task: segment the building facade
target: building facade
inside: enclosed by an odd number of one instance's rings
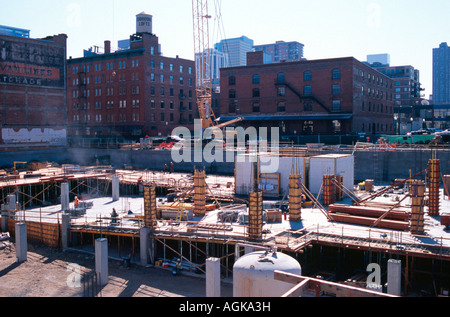
[[[0,145],[31,148],[46,146],[65,146],[67,142],[67,132],[66,73],[66,49],[67,35],[63,34],[48,37],[41,39],[32,39],[22,32],[10,32],[18,36],[0,35]]]
[[[192,128],[194,120],[198,115],[196,107],[195,82],[195,61],[178,58],[165,57],[160,54],[158,37],[152,33],[143,31],[130,36],[130,49],[124,49],[114,52],[110,51],[110,43],[105,41],[105,54],[96,54],[81,58],[72,59],[68,60],[68,75],[69,135],[72,139],[93,138],[108,139],[112,142],[119,142],[123,140],[138,140],[142,137],[170,136],[173,129],[181,125]],[[144,25],[140,27],[146,27],[150,30],[152,26]],[[142,23],[149,23],[148,18]],[[143,17],[138,15],[138,19]]]
[[[262,60],[254,65],[221,69],[221,121],[226,122],[242,116],[245,121],[238,123],[244,127],[279,127],[282,135],[311,134],[353,134],[357,133],[376,134],[393,133],[394,100],[393,95],[393,80],[353,58],[343,58],[305,61],[287,63],[263,64]]]
[[[277,41],[276,43],[263,45],[255,45],[254,48],[255,51],[262,51],[271,57],[270,63],[300,61],[304,59],[304,44],[297,42],[291,42]]]
[[[433,48],[433,102],[435,105],[446,104],[450,104],[450,48],[447,43],[441,43],[439,48]]]

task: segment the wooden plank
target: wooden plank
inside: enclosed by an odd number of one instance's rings
[[[298,284],[293,288],[281,296],[284,298],[291,297],[301,297],[305,291],[310,285],[310,279],[306,279],[304,280]]]

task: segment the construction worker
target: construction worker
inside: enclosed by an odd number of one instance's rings
[[[76,196],[74,200],[75,209],[76,208],[80,207],[79,206],[79,200],[77,196]]]
[[[164,173],[167,173],[168,172],[168,168],[167,164],[165,164],[164,169]]]
[[[170,162],[170,173],[173,173],[174,171],[174,163],[172,162]]]

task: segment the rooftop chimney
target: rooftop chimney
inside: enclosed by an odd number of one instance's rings
[[[104,43],[104,53],[106,54],[110,54],[111,52],[111,42],[107,40]]]

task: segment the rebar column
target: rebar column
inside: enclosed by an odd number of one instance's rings
[[[336,182],[341,186],[336,186],[336,201],[342,201],[343,199],[343,189],[342,191],[344,181],[344,177],[339,175],[338,174],[335,178]]]
[[[324,175],[323,178],[323,204],[324,206],[328,206],[334,203],[335,203],[336,195],[336,188],[333,182],[334,175]]]
[[[262,238],[263,218],[263,195],[261,191],[250,193],[249,211],[248,230],[248,235],[249,239],[258,239]]]
[[[425,231],[424,230],[424,204],[425,188],[425,184],[423,181],[415,180],[411,180],[410,183],[411,211],[411,234],[423,235]]]
[[[157,224],[157,216],[156,193],[156,188],[154,187],[145,186],[144,189],[144,223],[145,227],[150,228],[154,228]]]
[[[302,180],[301,175],[295,174],[291,174],[289,184],[289,220],[295,222],[301,221],[302,199],[301,182]]]
[[[194,177],[194,216],[201,216],[199,217],[205,216],[206,212],[206,176],[205,171],[199,171],[195,170]]]
[[[440,160],[436,159],[431,159],[433,160],[429,160],[428,179],[429,179],[428,184],[429,189],[428,190],[429,194],[428,201],[428,212],[430,216],[439,216],[440,208],[440,200],[439,202],[440,194]]]

